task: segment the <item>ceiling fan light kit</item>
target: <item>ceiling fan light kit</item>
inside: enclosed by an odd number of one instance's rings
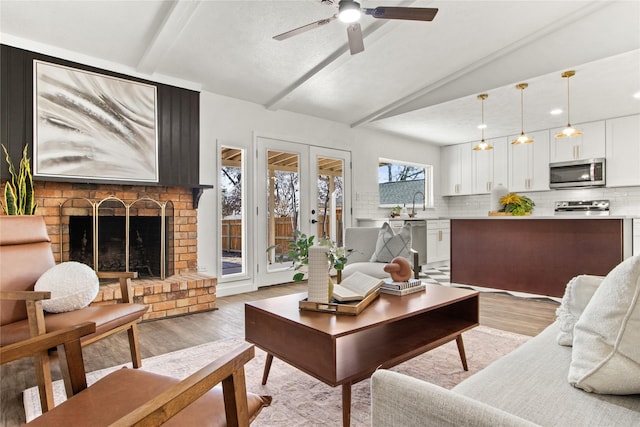
[[[484,130],[486,126],[484,118],[484,101],[488,96],[488,94],[481,94],[476,97],[481,100],[482,106],[482,121],[481,123],[482,137],[481,141],[476,145],[473,148],[474,151],[484,151],[494,149],[493,145],[492,145],[485,141]]]
[[[571,70],[562,73],[562,78],[567,78],[567,118],[568,124],[563,130],[563,131],[555,135],[555,138],[563,138],[579,136],[583,134],[583,132],[573,127],[570,122],[570,90],[569,81],[570,77],[575,76],[575,71]]]
[[[343,22],[348,23],[352,23],[360,19],[361,14],[360,7],[360,3],[353,1],[341,1],[339,5],[339,9],[338,18]]]
[[[523,104],[524,106],[523,99],[524,89],[528,87],[528,83],[521,83],[514,86],[521,91],[521,134],[515,139],[510,143],[516,145],[525,144],[529,144],[534,142],[534,140],[526,135],[524,131],[524,109]]]
[[[361,27],[357,22],[363,13],[378,19],[416,20],[417,21],[432,21],[439,10],[435,8],[392,7],[361,8],[359,3],[353,0],[340,0],[338,4],[338,12],[329,18],[322,19],[280,34],[273,37],[276,40],[281,41],[316,28],[327,24],[336,19],[349,24],[347,30],[348,42],[351,55],[364,51],[364,45]],[[322,0],[323,3],[327,3],[335,6],[336,0]]]

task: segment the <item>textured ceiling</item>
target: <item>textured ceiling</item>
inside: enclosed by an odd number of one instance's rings
[[[315,0],[263,1],[21,1],[0,0],[0,40],[4,43],[61,56],[70,55],[87,57],[90,64],[107,68],[115,63],[132,74],[151,76],[155,79],[253,102],[273,110],[286,110],[441,144],[466,142],[480,139],[480,105],[478,93],[489,93],[485,106],[486,137],[490,138],[520,133],[520,94],[514,84],[528,82],[524,95],[526,132],[566,125],[566,114],[551,116],[548,111],[558,107],[566,109],[566,81],[560,77],[563,70],[574,69],[577,73],[571,80],[571,116],[574,123],[640,113],[640,100],[631,96],[640,91],[640,1],[362,1],[362,7],[409,5],[416,7],[436,7],[440,10],[433,22],[377,20],[368,16],[362,17],[365,51],[353,56],[348,53],[345,25],[338,21],[283,41],[274,41],[271,36],[335,14],[336,6]]]

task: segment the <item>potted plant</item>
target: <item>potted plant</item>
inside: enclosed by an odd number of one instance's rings
[[[2,210],[7,215],[35,215],[37,207],[34,194],[32,173],[30,167],[30,160],[27,153],[28,145],[25,145],[17,174],[6,148],[2,143],[2,147],[8,167],[10,178],[6,181],[3,194],[4,201],[2,204]]]
[[[305,277],[304,266],[308,265],[309,248],[314,245],[315,236],[308,236],[298,230],[294,230],[294,235],[288,246],[288,256],[292,259],[295,273],[292,279],[296,282],[302,281]],[[336,243],[329,238],[320,238],[318,245],[327,248],[327,256],[329,261],[328,266],[329,269],[333,268],[337,271],[343,270],[347,260],[345,247],[337,247]]]
[[[499,200],[499,203],[503,205],[503,206],[500,212],[508,213],[514,216],[521,216],[530,214],[536,204],[530,199],[526,196],[519,195],[515,193],[508,193]]]
[[[396,217],[401,215],[402,209],[402,207],[398,205],[397,205],[391,209],[390,216],[392,218]]]

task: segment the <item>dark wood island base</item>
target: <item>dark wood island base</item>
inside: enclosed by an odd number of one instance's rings
[[[628,218],[569,218],[547,217],[539,219],[528,217],[451,219],[451,282],[562,298],[567,282],[573,277],[580,274],[605,275],[625,258],[631,255],[631,224]]]

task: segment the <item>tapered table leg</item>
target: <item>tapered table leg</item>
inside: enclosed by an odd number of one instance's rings
[[[273,355],[271,353],[267,353],[267,358],[266,356],[265,364],[262,381],[262,385],[266,385],[268,377],[272,363],[273,359]]]
[[[351,396],[351,391],[352,383],[346,383],[342,385],[342,405],[343,427],[349,427],[350,425]]]
[[[468,371],[468,367],[463,341],[461,333],[460,335],[456,336],[456,341],[461,360],[463,367],[464,371]]]

